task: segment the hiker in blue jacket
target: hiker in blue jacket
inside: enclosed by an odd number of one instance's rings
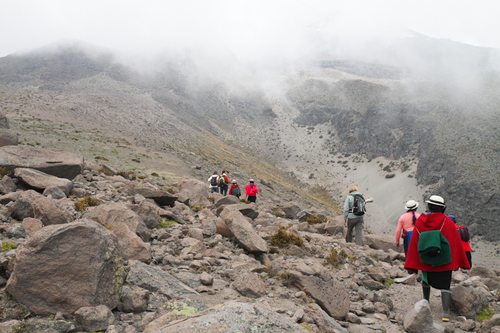
[[[345,200],[344,207],[344,223],[347,227],[346,240],[347,243],[353,242],[353,229],[357,230],[356,231],[355,237],[357,245],[362,246],[363,244],[362,234],[363,226],[363,215],[360,216],[353,213],[354,199],[354,195],[361,195],[356,186],[353,185],[349,187],[349,194]]]

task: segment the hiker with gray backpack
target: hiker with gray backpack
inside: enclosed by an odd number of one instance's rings
[[[349,194],[346,199],[344,205],[344,223],[347,227],[346,240],[347,243],[353,242],[353,230],[355,229],[355,239],[357,245],[362,246],[363,244],[362,234],[363,226],[363,217],[366,211],[365,204],[366,202],[364,198],[358,190],[356,186],[353,185],[349,187]]]

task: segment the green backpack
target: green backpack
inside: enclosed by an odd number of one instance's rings
[[[233,194],[233,195],[237,196],[240,195],[240,189],[239,187],[235,187],[232,192]]]
[[[221,187],[226,185],[225,178],[224,176],[220,176],[219,181],[219,186]]]

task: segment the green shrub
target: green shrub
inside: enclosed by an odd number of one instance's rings
[[[270,239],[270,244],[282,248],[286,247],[292,244],[302,247],[303,245],[303,241],[301,237],[289,232],[287,232],[287,229],[291,227],[291,223],[290,225],[286,227],[284,226],[280,226],[276,232],[276,233],[271,236]]]
[[[178,224],[176,221],[172,220],[165,221],[163,220],[158,224],[160,225],[156,228],[159,229],[167,228],[173,225]]]
[[[97,206],[98,204],[97,200],[87,195],[75,202],[74,207],[75,205],[75,210],[82,212],[83,211],[88,207],[91,206]]]
[[[8,241],[2,241],[2,244],[0,252],[5,252],[9,251],[16,248],[16,243]]]
[[[483,307],[480,313],[476,318],[476,321],[482,322],[485,320],[489,320],[495,313],[492,307],[491,306],[487,307]]]
[[[326,222],[327,220],[326,218],[322,219],[316,216],[311,215],[311,216],[308,217],[307,222],[310,224],[317,224]]]

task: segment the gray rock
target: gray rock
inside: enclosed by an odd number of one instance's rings
[[[485,294],[479,288],[469,287],[458,285],[451,289],[452,293],[452,297],[451,306],[452,310],[460,315],[464,316],[470,319],[474,319],[481,311],[483,307],[487,307],[489,303],[487,298]]]
[[[180,193],[185,192],[190,199],[191,204],[203,204],[207,205],[211,202],[208,200],[208,191],[205,182],[196,179],[192,179],[187,177],[183,177],[177,182],[177,187]]]
[[[387,251],[391,249],[395,251],[400,251],[395,247],[394,237],[390,236],[391,235],[373,234],[368,234],[364,233],[363,236],[363,243],[374,249],[377,249]]]
[[[37,218],[41,220],[44,226],[58,224],[63,224],[67,223],[71,220],[71,216],[62,211],[55,202],[55,201],[38,193],[33,190],[29,190],[22,193],[9,210],[11,213],[10,215],[15,219],[22,221],[23,219],[28,217]]]
[[[254,230],[252,225],[247,220],[236,206],[239,205],[232,205],[226,207],[223,211],[220,216],[240,245],[248,251],[256,254],[268,252],[267,244]]]
[[[146,311],[148,304],[150,295],[150,291],[136,286],[124,286],[121,293],[121,297],[123,305],[123,312],[129,312],[138,313]]]
[[[28,217],[24,219],[23,218],[22,224],[25,230],[27,236],[31,237],[38,231],[43,228],[43,223],[38,219]]]
[[[5,194],[9,193],[14,192],[17,190],[17,186],[16,185],[13,181],[12,178],[7,175],[6,175],[2,177],[2,181],[0,183],[0,194]]]
[[[327,313],[317,304],[308,304],[307,306],[303,307],[304,315],[312,319],[319,330],[319,332],[326,333],[349,333],[345,328],[341,326],[338,322]]]
[[[12,172],[17,168],[28,168],[35,169],[54,176],[61,178],[73,179],[83,171],[83,156],[67,152],[58,152],[27,146],[6,146],[0,148],[0,167],[5,167],[7,172]]]
[[[49,187],[57,187],[63,191],[67,197],[71,191],[73,187],[73,183],[69,180],[65,178],[60,178],[45,173],[38,170],[26,168],[16,168],[14,171],[14,177],[21,179],[25,183],[30,187],[34,189],[40,190],[44,190]]]
[[[144,222],[147,227],[151,229],[155,229],[160,225],[161,219],[160,212],[161,208],[154,204],[146,200],[145,200],[137,204],[130,204],[126,206],[136,213]]]
[[[160,189],[148,183],[141,183],[134,181],[130,181],[132,182],[127,183],[127,191],[129,195],[134,196],[138,194],[144,197],[149,199],[153,199],[158,205],[163,206],[173,206],[178,197],[166,191]]]
[[[215,202],[216,207],[221,207],[219,206],[226,205],[239,204],[241,203],[239,199],[235,196],[233,195],[229,195],[227,196],[223,196],[217,200]]]
[[[344,320],[349,310],[350,299],[347,289],[344,285],[333,277],[325,274],[321,277],[315,276],[308,276],[296,271],[287,271],[288,275],[292,277],[294,285],[305,292],[317,302],[319,306],[329,314],[332,318]]]
[[[4,128],[0,128],[0,147],[13,145],[17,146],[18,144],[18,135],[13,131],[9,129]]]
[[[75,312],[75,322],[84,330],[90,332],[103,331],[107,329],[110,324],[114,321],[114,316],[109,308],[104,305],[100,305],[95,307],[83,307],[79,309]]]
[[[49,186],[44,190],[42,194],[45,196],[49,196],[49,195],[54,199],[59,200],[57,199],[62,199],[67,197],[65,193],[59,187],[53,186]]]
[[[206,310],[202,314],[180,321],[173,321],[154,331],[156,333],[168,333],[172,332],[181,333],[208,332],[245,332],[296,333],[305,333],[309,332],[306,328],[296,323],[289,318],[276,313],[274,310],[263,306],[258,303],[243,303],[232,301],[218,305]]]
[[[411,310],[405,315],[404,320],[404,327],[407,332],[414,333],[428,333],[432,331],[433,325],[433,320],[430,305],[428,301],[424,299],[417,302]]]
[[[297,215],[301,210],[301,209],[298,203],[291,201],[284,204],[277,205],[277,208],[281,209],[284,213],[286,218],[291,219],[297,219]]]
[[[493,327],[500,326],[500,314],[495,314],[488,320],[484,320],[482,324],[480,330],[479,328],[479,333],[489,333],[493,331]]]
[[[110,231],[92,221],[82,220],[83,221],[44,227],[22,245],[17,248],[14,269],[7,283],[6,291],[36,314],[53,314],[59,311],[65,314],[71,314],[82,306],[95,306],[101,304],[113,308],[118,304],[120,292],[125,275],[125,259],[121,248],[115,235]]]
[[[244,296],[253,297],[257,298],[262,297],[265,293],[265,284],[262,280],[257,273],[244,272],[239,275],[233,283],[233,287]]]
[[[160,292],[172,298],[182,297],[188,297],[198,293],[174,277],[167,272],[153,266],[149,266],[137,260],[130,260],[130,271],[127,276],[126,281],[130,284],[146,289],[152,292]]]
[[[134,212],[122,204],[116,203],[108,203],[94,207],[82,216],[84,217],[93,220],[110,229],[118,237],[120,244],[123,248],[126,254],[128,259],[140,260],[144,262],[149,262],[151,258],[151,244],[144,242],[149,240],[151,236],[150,231],[139,216]]]

